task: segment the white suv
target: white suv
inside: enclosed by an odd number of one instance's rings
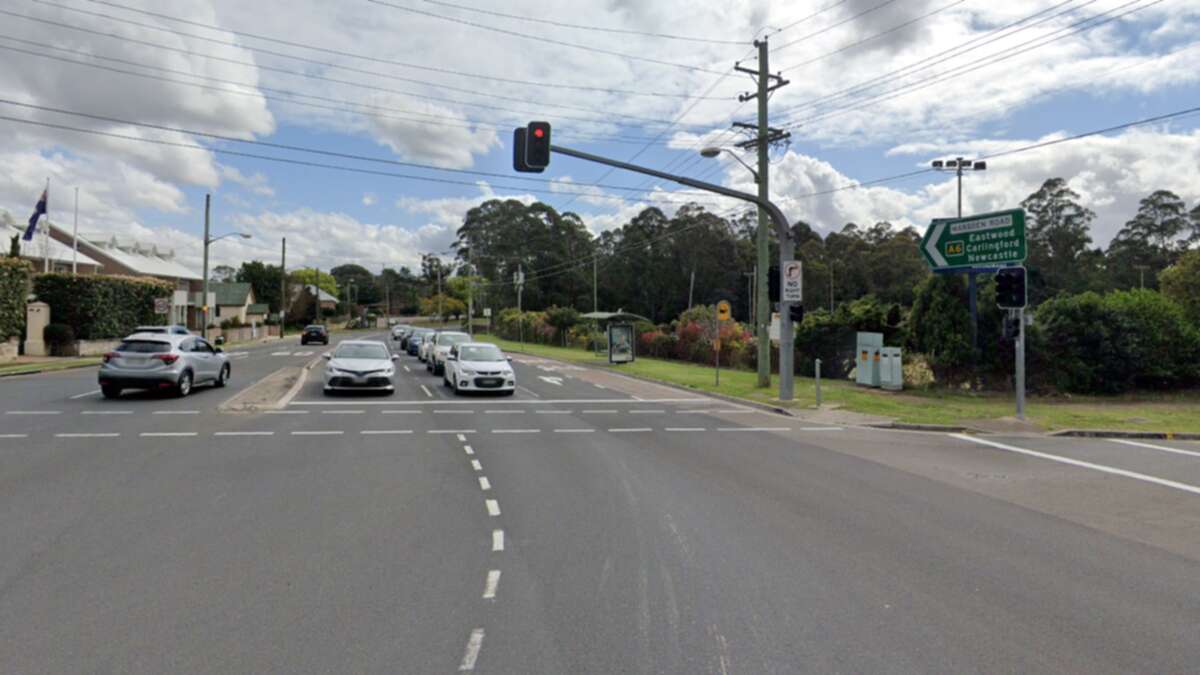
[[[426,348],[423,343],[422,347],[427,349],[426,370],[436,375],[442,374],[450,348],[454,345],[470,341],[470,337],[467,333],[448,331],[444,331],[436,334]]]
[[[489,343],[464,342],[452,346],[447,355],[444,368],[443,384],[453,389],[456,394],[468,391],[494,391],[510,396],[516,391],[515,375],[509,360],[497,346]]]

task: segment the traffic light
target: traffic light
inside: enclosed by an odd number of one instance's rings
[[[996,287],[997,305],[1001,308],[1013,309],[1024,308],[1027,304],[1026,273],[1025,267],[1009,267],[998,270],[996,274]]]
[[[769,302],[779,302],[781,294],[780,289],[780,269],[777,265],[769,268],[768,273],[768,282]]]
[[[526,166],[540,171],[549,165],[551,153],[551,126],[549,122],[533,121],[527,127],[525,160]]]
[[[790,317],[793,323],[796,324],[802,323],[805,313],[803,305],[799,304],[793,304],[789,306],[789,311]]]
[[[527,131],[527,127],[519,127],[514,129],[513,136],[513,169],[518,172],[533,172],[540,173],[544,169],[531,167],[526,163]]]

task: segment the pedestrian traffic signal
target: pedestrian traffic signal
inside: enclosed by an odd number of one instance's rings
[[[769,301],[774,303],[780,301],[780,269],[777,265],[769,268],[768,273],[768,281]]]
[[[789,311],[790,317],[793,323],[796,324],[802,323],[805,313],[803,305],[799,304],[793,304],[789,306]]]
[[[1024,267],[1007,267],[996,271],[996,286],[997,305],[1001,308],[1013,309],[1024,308],[1027,304],[1026,271]]]

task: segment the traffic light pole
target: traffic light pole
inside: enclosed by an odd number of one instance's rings
[[[1025,325],[1024,308],[1015,309],[1018,322],[1018,331],[1015,349],[1015,383],[1016,415],[1018,420],[1025,420],[1026,387],[1025,378]]]
[[[552,152],[674,182],[689,187],[755,204],[765,211],[775,224],[780,244],[780,258],[781,264],[792,260],[794,253],[794,243],[787,218],[777,206],[767,199],[757,195],[727,188],[723,186],[620,161],[556,145],[551,145]],[[781,401],[793,400],[794,384],[793,354],[794,336],[790,314],[790,303],[780,302],[780,374],[779,397]],[[763,321],[765,317],[759,317],[759,322]]]

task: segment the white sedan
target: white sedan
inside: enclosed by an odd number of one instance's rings
[[[348,340],[340,343],[333,352],[324,354],[324,358],[328,361],[325,371],[324,393],[329,394],[339,391],[375,391],[390,394],[394,393],[394,386],[392,380],[395,370],[393,362],[399,357],[391,354],[384,342],[361,340]]]
[[[444,363],[443,384],[453,389],[456,394],[469,391],[492,391],[511,396],[516,388],[515,374],[509,360],[498,347],[489,343],[480,343],[467,342],[452,345]]]

